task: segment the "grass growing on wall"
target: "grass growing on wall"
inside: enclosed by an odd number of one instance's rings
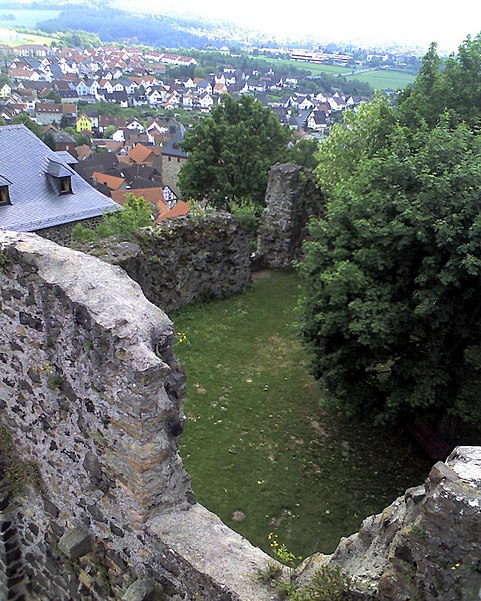
[[[343,416],[319,407],[320,390],[307,371],[305,355],[296,338],[296,307],[300,282],[294,274],[267,272],[246,292],[229,299],[185,309],[174,318],[177,337],[176,353],[187,371],[188,387],[185,409],[188,419],[182,439],[181,454],[191,476],[197,499],[253,543],[269,551],[267,536],[271,531],[297,555],[305,556],[317,550],[331,553],[340,538],[357,530],[363,518],[381,510],[408,487],[421,483],[427,475],[430,464],[415,453],[400,432],[348,423]]]

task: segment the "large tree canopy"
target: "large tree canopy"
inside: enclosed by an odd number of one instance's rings
[[[312,241],[306,245],[307,256],[301,268],[306,280],[303,335],[313,357],[314,372],[334,399],[350,412],[363,412],[385,419],[413,413],[439,417],[449,413],[471,421],[481,418],[481,205],[481,139],[475,128],[475,111],[465,106],[454,120],[451,107],[428,122],[423,103],[417,113],[413,100],[422,85],[442,90],[437,64],[430,82],[426,69],[427,61],[436,63],[432,48],[412,91],[403,95],[399,106],[392,107],[379,97],[356,113],[350,113],[345,123],[333,128],[332,134],[321,146],[316,174],[321,187],[329,194],[325,218],[311,225]],[[466,78],[458,56],[450,59],[460,80]],[[479,39],[462,45],[469,55]],[[407,107],[413,116],[412,125],[406,122]],[[481,61],[478,54],[478,78],[481,83]]]
[[[218,206],[226,206],[228,200],[234,198],[245,198],[263,204],[269,168],[284,157],[289,135],[271,111],[249,96],[244,96],[237,100],[226,94],[219,105],[213,108],[211,114],[198,121],[187,133],[182,144],[184,150],[188,153],[189,159],[180,172],[179,183],[184,195],[199,199],[205,197]]]
[[[449,113],[451,124],[465,123],[471,127],[479,127],[481,118],[481,33],[473,39],[469,36],[459,48],[457,55],[452,55],[443,62],[437,54],[436,49],[436,44],[432,44],[428,52],[424,57],[419,74],[412,87],[405,90],[400,94],[399,105],[401,119],[410,127],[418,127],[424,123],[431,127],[437,124],[444,113]]]

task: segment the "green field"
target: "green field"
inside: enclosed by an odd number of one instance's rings
[[[24,44],[34,44],[50,46],[51,42],[56,38],[49,36],[41,36],[8,30],[0,29],[0,43],[13,47]]]
[[[420,457],[400,431],[348,422],[340,413],[320,407],[321,390],[307,371],[306,357],[299,344],[296,333],[296,307],[300,283],[294,274],[267,272],[245,292],[229,299],[185,309],[173,319],[179,339],[175,351],[187,371],[188,387],[185,409],[188,420],[181,441],[181,454],[192,481],[197,500],[219,515],[228,525],[268,552],[267,534],[272,531],[298,555],[306,556],[317,550],[331,552],[341,537],[357,530],[363,518],[381,510],[408,487],[421,483],[429,471],[430,463]]]
[[[270,64],[274,65],[281,65],[306,70],[312,75],[318,75],[325,73],[343,76],[351,80],[355,79],[369,83],[375,89],[381,90],[388,89],[398,89],[403,88],[414,81],[415,76],[411,74],[394,70],[362,70],[357,74],[352,68],[330,65],[314,64],[284,59],[279,59],[267,58],[261,57]]]
[[[380,90],[392,89],[394,90],[401,89],[414,82],[415,76],[409,73],[405,73],[393,70],[373,70],[362,73],[347,76],[347,79],[355,79],[369,83],[373,89]]]
[[[309,72],[314,75],[325,73],[345,75],[352,73],[352,69],[339,66],[316,64],[284,59],[267,58],[263,56],[255,57],[264,60],[275,67],[281,65],[289,67],[295,67]]]

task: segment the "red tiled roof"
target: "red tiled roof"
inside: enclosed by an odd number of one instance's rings
[[[167,210],[165,211],[159,211],[159,215],[156,220],[155,224],[161,223],[167,219],[174,218],[182,216],[187,215],[190,209],[189,203],[182,201],[178,201],[174,207],[169,210],[166,206]]]
[[[117,191],[125,182],[123,178],[105,174],[98,172],[93,172],[92,177],[96,183],[106,185],[109,189],[113,191]]]
[[[132,194],[137,198],[142,197],[147,202],[157,207],[161,211],[165,209],[168,209],[164,202],[163,189],[160,187],[132,189],[112,191],[111,196],[112,200],[121,205],[125,204],[127,195]]]
[[[149,157],[153,152],[153,148],[148,148],[140,144],[136,144],[136,146],[128,151],[128,155],[130,159],[136,163],[144,163]]]

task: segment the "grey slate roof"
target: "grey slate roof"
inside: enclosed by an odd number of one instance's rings
[[[181,143],[184,137],[185,129],[182,124],[179,123],[177,128],[170,138],[165,144],[161,152],[162,155],[171,156],[181,158],[187,158],[187,154],[181,149]]]
[[[60,157],[61,161],[69,165],[77,164],[78,163],[77,159],[72,156],[68,151],[54,151],[56,156]]]
[[[0,127],[0,176],[10,181],[9,187],[10,205],[0,206],[0,230],[32,231],[94,217],[118,209],[117,204],[97,191],[77,174],[60,154],[53,151],[23,125],[10,125]],[[56,178],[68,174],[71,178],[72,194],[59,194],[59,187]]]

